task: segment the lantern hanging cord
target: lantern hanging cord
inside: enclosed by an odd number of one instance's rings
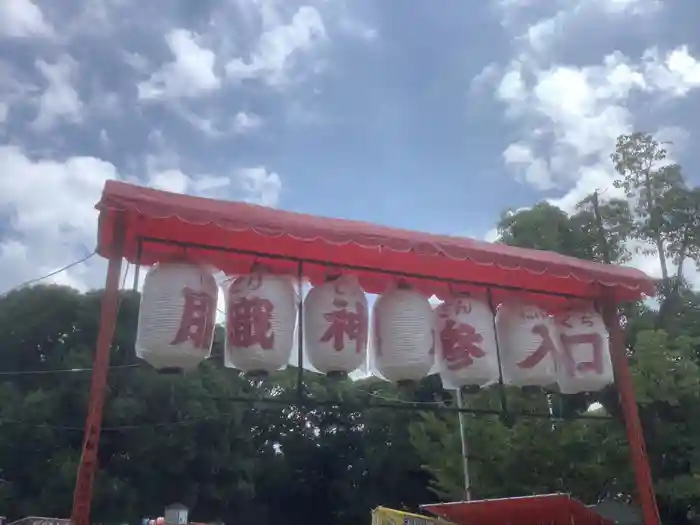
[[[2,298],[17,290],[45,280],[56,275],[66,271],[88,260],[97,254],[94,251],[93,252],[84,257],[65,266],[40,277],[28,280],[0,294],[0,298]]]

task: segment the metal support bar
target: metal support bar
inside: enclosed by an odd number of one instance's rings
[[[461,411],[464,407],[462,392],[462,388],[458,388],[456,392],[457,407],[461,410],[458,414],[461,446],[462,451],[463,469],[465,500],[470,502],[471,498],[471,486],[469,466],[469,455],[468,439],[466,433],[465,413]]]
[[[232,253],[273,260],[281,260],[296,263],[303,263],[327,267],[336,268],[415,279],[445,283],[457,286],[461,285],[474,286],[486,289],[492,288],[529,293],[539,295],[584,300],[594,300],[597,296],[584,296],[551,291],[545,291],[523,287],[504,285],[496,285],[475,281],[444,278],[428,275],[389,270],[381,270],[368,266],[352,265],[320,260],[286,256],[255,251],[230,248],[219,246],[175,241],[171,240],[152,237],[143,237],[141,241],[151,243],[178,246],[185,249],[189,248],[217,252]]]
[[[631,461],[635,475],[639,503],[642,510],[644,525],[660,525],[660,518],[653,487],[653,483],[635,395],[627,359],[624,335],[621,328],[617,308],[613,301],[608,301],[603,304],[603,316],[610,335],[610,352],[627,434]]]
[[[136,260],[134,264],[133,291],[138,293],[138,287],[140,276],[140,270],[142,254],[143,247],[143,243],[140,237],[137,241],[137,251]]]
[[[121,257],[109,260],[105,288],[101,303],[100,325],[96,346],[85,426],[82,452],[78,469],[71,516],[72,525],[91,525],[90,520],[94,478],[97,467],[99,442],[101,430],[104,401],[106,394],[110,352],[116,321],[119,298],[119,287],[122,261]],[[122,221],[117,218],[114,234],[118,245],[122,245],[124,232]]]
[[[303,361],[304,336],[303,327],[303,318],[304,312],[303,303],[304,299],[303,294],[303,262],[300,261],[297,268],[298,272],[297,276],[298,282],[298,314],[297,337],[298,354],[297,357],[297,395],[299,404],[304,402],[305,394],[303,383],[304,376]]]
[[[496,353],[499,372],[499,381],[498,385],[500,401],[501,402],[502,414],[506,421],[510,420],[508,409],[508,402],[506,390],[503,377],[503,368],[501,355],[500,344],[496,323],[496,308],[490,287],[487,291],[487,297],[488,305],[492,313],[493,318],[492,321],[496,346]]]

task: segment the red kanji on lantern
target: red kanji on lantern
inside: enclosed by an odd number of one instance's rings
[[[332,302],[335,310],[323,314],[324,318],[330,323],[327,329],[319,341],[324,343],[333,340],[333,349],[338,352],[345,350],[345,338],[347,335],[348,341],[356,341],[356,352],[361,353],[362,349],[366,346],[368,330],[366,308],[359,302],[355,302],[355,310],[348,310],[349,302],[343,299],[337,298]]]
[[[483,341],[482,335],[476,332],[475,328],[468,324],[464,323],[458,323],[452,319],[448,319],[440,333],[440,339],[447,368],[451,370],[455,370],[467,367],[473,364],[476,358],[480,358],[485,356],[485,352],[479,346]]]
[[[540,346],[531,354],[522,361],[516,364],[518,367],[526,369],[531,369],[538,365],[539,363],[549,355],[557,357],[557,351],[555,343],[550,334],[549,329],[545,324],[536,324],[532,329],[532,333],[539,336],[542,340]]]
[[[589,313],[585,313],[580,314],[579,320],[582,325],[589,328],[593,328],[595,326],[593,318]],[[557,322],[562,326],[570,329],[574,327],[570,323],[572,316],[567,314],[565,317],[559,318]]]
[[[597,333],[585,333],[581,334],[561,335],[561,339],[564,350],[565,367],[569,376],[573,377],[576,372],[586,373],[591,372],[599,375],[603,373],[603,339],[601,335]],[[573,355],[573,347],[577,345],[590,345],[592,349],[592,360],[577,363]]]
[[[178,345],[190,340],[196,349],[206,350],[212,341],[214,326],[214,317],[212,313],[216,306],[216,298],[205,292],[194,290],[186,286],[182,291],[184,299],[184,305],[181,317],[179,328],[170,345]]]
[[[241,297],[230,304],[228,312],[228,337],[231,345],[242,348],[248,348],[257,344],[264,350],[270,350],[274,347],[275,336],[271,322],[271,315],[274,309],[273,303],[268,299],[255,296],[253,297]]]

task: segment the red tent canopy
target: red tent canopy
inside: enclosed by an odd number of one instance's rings
[[[229,274],[248,272],[254,264],[261,264],[275,271],[297,273],[297,261],[304,260],[303,274],[314,282],[341,268],[358,275],[367,293],[380,293],[400,277],[425,293],[444,297],[453,292],[465,292],[495,286],[496,301],[502,301],[504,294],[515,293],[528,295],[531,299],[552,293],[560,297],[596,299],[605,295],[617,301],[632,300],[654,293],[654,282],[640,270],[593,263],[549,252],[523,249],[459,237],[435,235],[385,227],[362,222],[318,217],[272,209],[240,202],[220,201],[165,192],[114,181],[107,181],[101,201],[95,206],[100,210],[98,252],[105,257],[125,257],[130,263],[148,264],[185,257],[194,262],[212,265]],[[124,226],[124,239],[121,243],[115,227],[119,220]]]
[[[577,500],[565,494],[550,494],[524,497],[424,505],[421,508],[456,524],[461,525],[615,525],[612,521],[604,518]]]

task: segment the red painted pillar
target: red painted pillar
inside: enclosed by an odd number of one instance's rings
[[[660,518],[653,488],[653,483],[634,390],[626,354],[626,345],[620,323],[616,305],[613,301],[608,301],[603,307],[603,315],[610,334],[610,352],[627,435],[631,461],[634,471],[636,482],[638,499],[643,515],[644,525],[660,525]]]
[[[72,525],[90,525],[90,515],[93,492],[93,483],[98,461],[97,455],[101,430],[104,401],[107,387],[107,379],[110,356],[110,349],[113,339],[119,300],[119,285],[122,262],[121,256],[109,260],[105,289],[101,302],[100,324],[97,340],[85,426],[82,454],[78,468],[71,517]],[[115,237],[120,241],[117,245],[119,249],[124,233],[118,220]]]

